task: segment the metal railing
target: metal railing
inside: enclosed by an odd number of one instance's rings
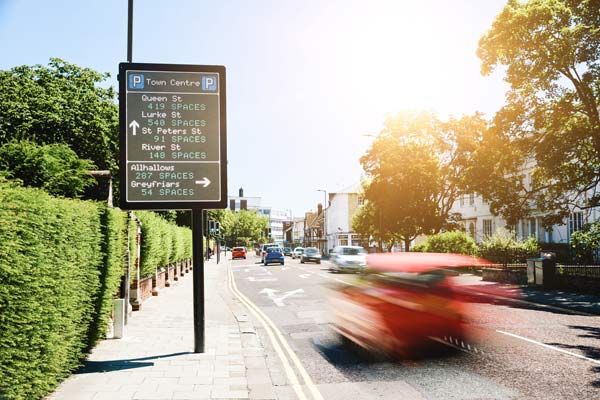
[[[595,278],[600,278],[600,265],[560,265],[560,263],[557,267],[557,274],[565,276],[575,276]]]

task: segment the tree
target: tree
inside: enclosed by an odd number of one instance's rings
[[[102,74],[88,68],[84,68],[53,57],[48,65],[20,66],[7,71],[0,71],[0,144],[15,140],[27,140],[41,145],[57,143],[68,145],[80,158],[92,160],[99,169],[108,169],[116,171],[118,160],[118,112],[113,89],[100,86],[110,75]]]
[[[451,214],[451,209],[458,196],[463,194],[466,186],[465,174],[468,169],[472,169],[472,158],[481,133],[486,125],[485,120],[477,114],[443,122],[430,113],[401,112],[387,119],[384,128],[365,155],[361,159],[361,163],[370,180],[365,189],[365,197],[373,209],[365,209],[357,218],[357,227],[365,231],[370,226],[380,239],[384,237],[391,237],[403,243],[407,251],[411,241],[419,235],[436,233],[443,229],[454,227],[455,216]]]
[[[242,210],[235,212],[228,210],[223,210],[220,214],[220,226],[221,234],[227,246],[231,247],[238,246],[244,246],[249,247],[254,243],[260,241],[268,224],[267,218],[251,210]]]
[[[597,0],[533,0],[526,2],[510,0],[496,18],[490,30],[480,39],[478,53],[482,63],[482,74],[487,75],[500,65],[506,68],[505,80],[510,86],[505,105],[495,116],[493,127],[482,143],[480,159],[487,159],[487,165],[497,165],[479,187],[480,191],[501,214],[508,214],[508,220],[513,222],[537,209],[548,214],[546,225],[561,221],[573,206],[591,206],[600,204],[595,191],[600,179],[600,7]],[[523,176],[523,164],[529,162],[535,165],[530,184]],[[585,192],[593,191],[591,199],[585,200]]]
[[[54,195],[69,197],[79,197],[88,186],[95,184],[95,180],[88,172],[96,168],[91,161],[78,158],[74,151],[64,144],[55,144],[39,146],[27,141],[6,143],[0,147],[0,169],[8,179],[17,179],[26,186],[39,187]]]
[[[478,251],[477,245],[472,237],[466,233],[461,231],[448,231],[429,236],[426,239],[422,244],[415,246],[412,251],[436,253],[450,253],[459,254],[476,255]]]

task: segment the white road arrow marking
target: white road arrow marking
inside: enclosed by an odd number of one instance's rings
[[[206,188],[209,184],[210,186],[211,181],[206,177],[205,177],[201,180],[196,180],[195,183],[197,184],[201,184]]]
[[[275,294],[279,292],[278,290],[269,288],[265,288],[258,293],[260,294],[266,294],[277,306],[282,307],[286,305],[282,302],[287,298],[293,296],[297,294],[304,293],[304,289],[298,289],[286,292],[281,296],[277,298]]]
[[[277,278],[262,278],[248,277],[247,279],[251,282],[268,282],[277,281]]]
[[[138,124],[136,120],[133,120],[129,125],[130,129],[131,127],[133,131],[132,134],[135,136],[137,133],[137,127],[138,129],[140,125]]]
[[[299,275],[300,278],[305,279],[311,276],[311,274],[303,274]]]

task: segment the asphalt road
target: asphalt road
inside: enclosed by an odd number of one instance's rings
[[[328,300],[332,284],[352,284],[354,276],[349,274],[332,274],[327,271],[327,260],[320,264],[302,264],[287,257],[285,266],[276,265],[262,266],[258,257],[251,256],[246,260],[228,261],[237,288],[276,328],[282,339],[274,343],[275,329],[269,328],[259,320],[254,321],[259,336],[269,353],[269,367],[279,399],[294,399],[300,396],[292,388],[295,377],[288,371],[293,370],[307,399],[503,399],[600,399],[600,317],[572,313],[558,308],[537,306],[533,303],[497,301],[491,304],[475,300],[470,305],[470,318],[473,334],[468,343],[431,342],[431,357],[412,360],[379,360],[369,357],[342,343],[331,328],[332,316]],[[285,352],[286,345],[290,347],[301,365],[294,363],[290,354]],[[471,284],[474,278],[465,276],[465,284]],[[309,379],[302,379],[302,368],[307,374]]]

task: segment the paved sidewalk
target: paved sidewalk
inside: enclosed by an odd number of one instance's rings
[[[123,339],[111,339],[100,342],[90,356],[84,368],[66,380],[47,400],[92,400],[211,399],[275,399],[272,381],[267,368],[266,354],[253,327],[245,315],[245,311],[233,298],[227,286],[227,257],[223,257],[217,266],[214,258],[205,264],[206,309],[206,354],[193,354],[193,323],[192,274],[187,274],[172,286],[161,291],[159,295],[144,302],[141,311],[135,312],[129,320]]]

